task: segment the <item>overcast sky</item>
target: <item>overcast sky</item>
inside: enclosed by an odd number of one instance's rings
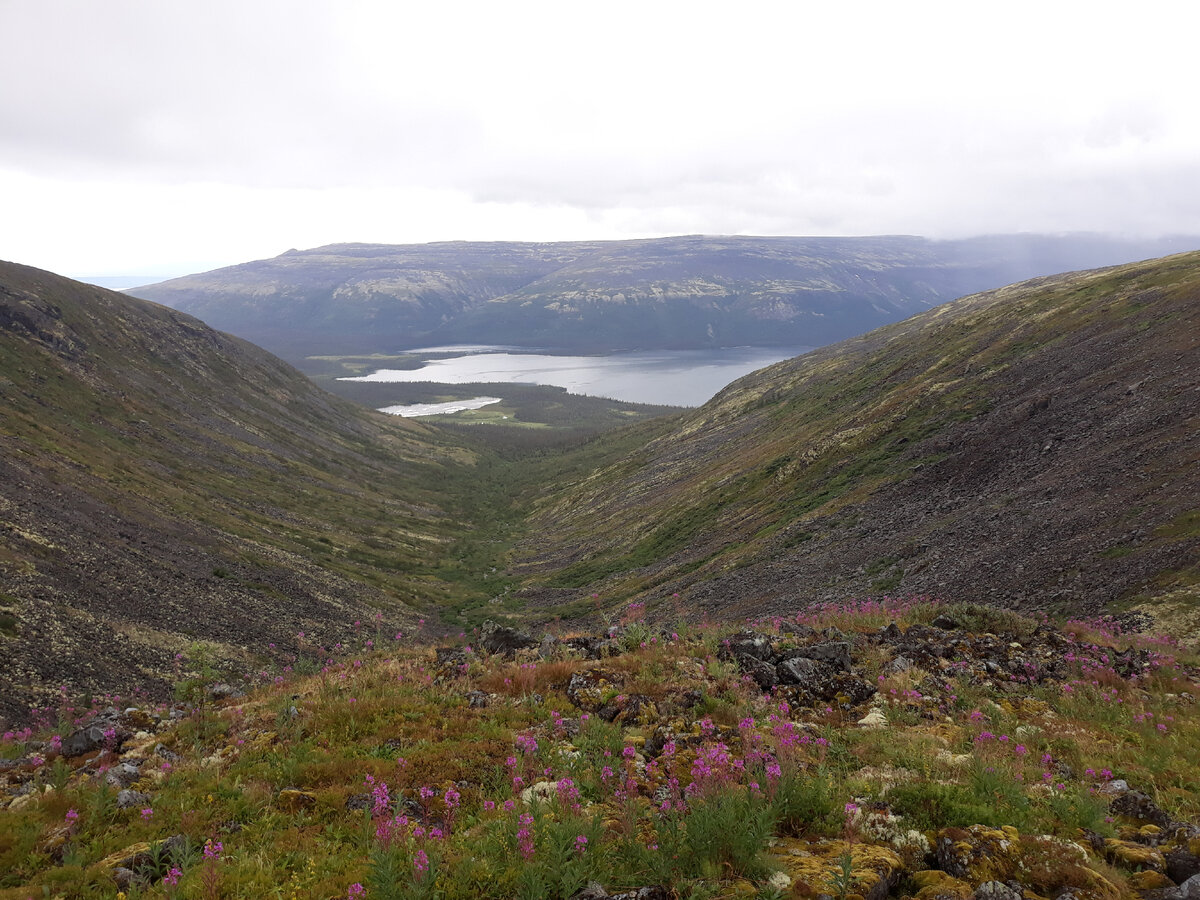
[[[6,37],[0,89],[0,256],[72,275],[187,273],[333,242],[617,238],[683,234],[921,234],[940,238],[1015,231],[1107,231],[1133,235],[1200,234],[1200,140],[1195,43],[1200,14],[1197,3],[955,2],[605,2],[497,0],[481,3],[334,0],[0,0],[0,33]]]

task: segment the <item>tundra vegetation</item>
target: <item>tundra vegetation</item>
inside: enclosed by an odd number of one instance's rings
[[[218,672],[202,645],[179,658],[177,701],[164,706],[111,695],[84,706],[65,694],[32,727],[5,734],[0,749],[6,808],[0,815],[0,898],[55,897],[445,897],[675,897],[980,897],[1163,897],[1200,871],[1200,787],[1194,749],[1200,742],[1200,657],[1167,638],[1137,631],[1137,620],[1056,621],[915,597],[813,605],[743,627],[676,624],[633,603],[597,634],[530,634],[494,622],[446,641],[356,622],[353,640],[331,645],[311,633],[252,673]]]

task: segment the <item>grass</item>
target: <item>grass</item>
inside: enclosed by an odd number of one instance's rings
[[[600,663],[569,657],[508,660],[471,650],[465,668],[439,673],[429,646],[404,640],[367,651],[365,633],[355,648],[312,650],[321,667],[299,676],[296,659],[258,673],[252,693],[217,706],[200,702],[206,685],[232,674],[216,672],[201,647],[182,674],[181,695],[194,701],[190,716],[132,740],[123,755],[146,759],[136,786],[151,798],[131,809],[118,809],[115,789],[54,753],[46,731],[5,734],[0,756],[25,759],[15,771],[31,786],[52,786],[40,799],[0,813],[0,899],[17,900],[44,892],[82,898],[115,896],[107,856],[183,834],[182,849],[143,868],[146,879],[128,897],[353,897],[360,884],[366,897],[567,897],[593,879],[613,890],[661,883],[681,896],[767,894],[773,872],[828,885],[848,857],[854,879],[902,832],[930,841],[944,828],[1001,825],[1075,841],[1083,828],[1105,835],[1125,834],[1096,788],[1110,778],[1123,777],[1185,820],[1200,818],[1200,792],[1191,751],[1200,737],[1196,671],[1179,667],[1185,652],[1157,653],[1146,675],[1131,680],[1104,662],[1118,653],[1170,646],[1099,623],[1072,623],[1071,669],[1029,693],[1015,694],[914,669],[883,678],[881,693],[893,699],[886,731],[857,728],[864,706],[797,707],[760,693],[734,667],[711,657],[723,644],[724,630],[693,625],[673,639],[661,631]],[[913,599],[812,607],[796,617],[802,622],[838,626],[855,642],[855,667],[868,675],[882,669],[888,657],[861,639],[893,620],[904,628],[949,611],[988,630],[1031,634],[1038,622]],[[577,709],[564,694],[573,674],[601,667],[614,685],[596,703],[635,693],[652,697],[658,711],[645,723],[603,721],[589,702]],[[1073,864],[1109,879],[1129,876],[1086,854]],[[797,839],[810,849],[812,873],[785,851]],[[119,755],[107,750],[89,764],[93,771],[117,764]],[[471,708],[466,695],[475,689],[490,695],[487,709]],[[521,793],[539,782],[554,783],[529,801]],[[205,860],[205,841],[221,841],[220,853]],[[838,850],[849,832],[861,851]],[[178,885],[162,881],[175,865]],[[683,690],[700,699],[680,705]],[[641,626],[640,609],[625,624]]]

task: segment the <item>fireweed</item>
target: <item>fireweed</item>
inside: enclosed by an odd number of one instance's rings
[[[723,635],[684,630],[678,642],[655,642],[613,661],[507,662],[481,657],[465,672],[440,673],[408,643],[364,656],[365,634],[342,651],[323,649],[309,636],[303,650],[322,659],[323,672],[306,678],[295,659],[264,670],[265,695],[251,695],[240,707],[208,708],[206,729],[187,721],[159,737],[183,759],[149,758],[142,770],[154,795],[152,816],[116,808],[114,792],[98,779],[80,783],[47,736],[14,731],[4,736],[3,757],[28,757],[32,778],[60,764],[68,779],[52,799],[0,816],[0,888],[54,886],[53,892],[96,894],[89,866],[123,847],[180,833],[224,844],[212,857],[162,865],[159,881],[139,889],[147,897],[211,895],[211,890],[256,897],[293,882],[313,896],[395,897],[569,896],[593,878],[611,889],[661,883],[686,894],[694,881],[716,882],[736,873],[758,879],[769,873],[771,835],[835,838],[845,825],[845,804],[883,800],[913,828],[1006,823],[1070,837],[1078,827],[1112,834],[1102,784],[1119,777],[1150,793],[1162,787],[1182,818],[1200,814],[1189,750],[1200,737],[1184,651],[1167,643],[1092,632],[1063,651],[1066,679],[1030,667],[1013,673],[1021,689],[999,694],[972,680],[968,661],[952,660],[940,675],[887,678],[885,700],[912,712],[885,733],[855,729],[862,708],[843,711],[835,701],[807,709],[746,683],[735,663],[716,659]],[[608,668],[625,678],[613,693],[646,691],[665,703],[676,686],[694,689],[700,704],[661,716],[669,736],[601,720],[594,709],[577,711],[561,693],[572,672]],[[909,599],[814,607],[789,620],[867,634],[896,618],[903,627],[932,618],[934,608]],[[79,811],[70,822],[73,866],[38,869],[37,835],[67,825],[67,810]],[[864,780],[860,770],[890,766],[908,769],[905,781],[886,787]],[[854,657],[873,685],[886,660],[859,641]],[[313,793],[315,805],[284,810],[277,797],[287,787]],[[466,706],[464,692],[481,688],[494,694],[484,715]],[[970,757],[966,767],[939,760],[933,729],[949,737],[948,755]],[[293,849],[299,846],[320,866],[302,879]],[[526,803],[521,792],[540,781],[555,785]],[[363,813],[345,811],[349,795],[366,793]],[[515,676],[531,689],[503,689],[502,678]],[[106,748],[98,765],[117,765],[117,755]],[[47,762],[34,772],[34,741]],[[199,758],[216,756],[220,765],[200,766]]]

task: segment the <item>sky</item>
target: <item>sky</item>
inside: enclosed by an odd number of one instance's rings
[[[0,257],[71,275],[177,275],[337,242],[413,243],[446,240],[579,240],[694,234],[820,235],[915,234],[946,239],[984,233],[1098,231],[1141,237],[1200,233],[1200,116],[1196,115],[1195,39],[1200,3],[1039,1],[673,2],[422,2],[378,0],[0,0],[0,33],[6,36],[0,91]]]

